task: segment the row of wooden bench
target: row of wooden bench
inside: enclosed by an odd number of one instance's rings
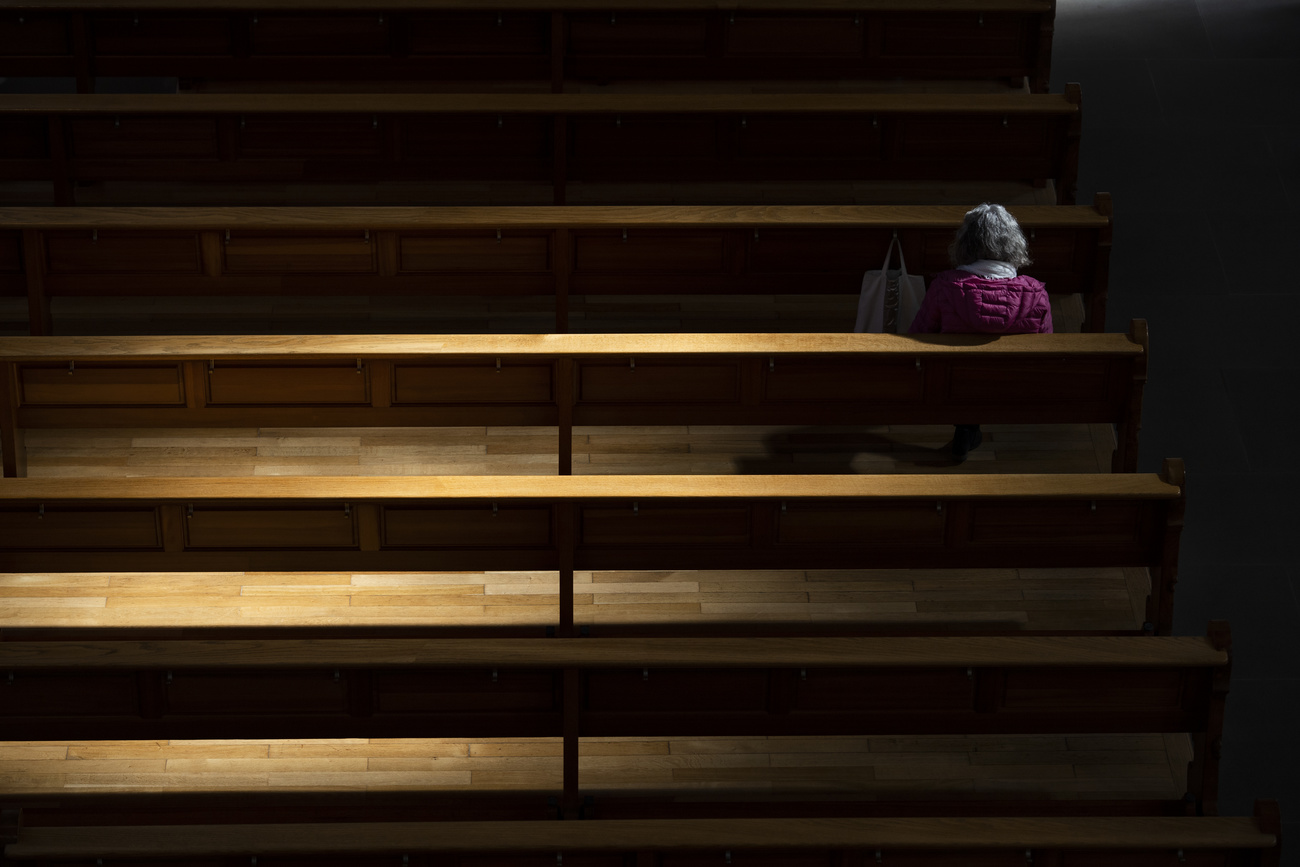
[[[563,814],[576,817],[583,801],[578,767],[581,737],[688,736],[790,736],[1115,733],[1190,733],[1193,749],[1184,795],[1130,810],[1216,814],[1219,746],[1229,675],[1227,624],[1213,623],[1208,638],[1137,636],[943,636],[855,638],[710,638],[672,637],[469,639],[92,640],[0,640],[0,671],[6,672],[8,701],[0,708],[0,737],[9,740],[416,737],[563,738]]]
[[[682,192],[676,201],[712,203],[717,185],[792,184],[792,202],[816,204],[825,196],[817,183],[996,181],[1055,183],[1055,203],[1073,204],[1077,179],[1081,91],[1069,84],[1064,94],[386,94],[0,95],[0,195],[6,203],[30,201],[32,182],[48,182],[46,195],[59,205],[77,204],[79,184],[100,183],[97,204],[138,203],[166,185],[187,185],[187,204],[296,204],[305,196],[335,204],[389,202],[488,204],[559,204],[586,199],[624,204],[662,199],[656,184],[704,184],[705,188]]]
[[[209,85],[219,82],[485,81],[560,91],[566,86],[622,80],[712,81],[722,79],[788,79],[809,82],[849,79],[997,79],[1043,92],[1047,86],[1055,5],[1051,0],[992,0],[960,6],[941,2],[751,2],[739,9],[713,1],[614,0],[554,3],[500,0],[487,10],[477,3],[398,0],[387,4],[324,2],[266,5],[251,10],[246,3],[73,2],[8,9],[0,24],[0,63],[10,76],[75,76],[79,92],[92,92],[95,77],[178,77]]]
[[[541,207],[357,208],[0,208],[0,296],[28,297],[31,334],[52,334],[50,300],[70,297],[306,295],[554,297],[556,332],[568,332],[570,295],[858,294],[863,271],[879,267],[894,236],[912,270],[928,278],[950,267],[946,249],[967,208],[963,206],[889,206]],[[1025,272],[1045,282],[1053,295],[1082,294],[1085,331],[1104,331],[1112,223],[1111,196],[1099,193],[1092,206],[1021,206],[1010,209],[1028,235],[1035,263]]]
[[[1149,350],[1145,321],[1135,319],[1128,334],[976,335],[452,335],[424,336],[0,338],[0,442],[5,476],[25,475],[25,430],[38,428],[243,427],[402,427],[473,425],[557,426],[558,473],[571,474],[574,425],[701,424],[755,425],[810,424],[1110,423],[1118,428],[1113,470],[1136,470],[1138,434]]]
[[[1051,567],[1148,567],[1152,579],[1143,631],[1170,634],[1184,502],[1182,461],[1169,460],[1161,474],[889,476],[499,476],[168,479],[6,479],[0,489],[0,572],[42,571],[491,570],[558,571],[559,634],[573,633],[573,570],[786,569]]]

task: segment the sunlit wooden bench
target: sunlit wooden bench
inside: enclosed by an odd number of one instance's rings
[[[978,817],[649,819],[635,820],[273,824],[139,825],[88,827],[22,827],[4,850],[7,864],[100,859],[110,867],[119,859],[283,856],[318,854],[341,866],[387,856],[423,867],[433,857],[519,857],[563,863],[565,857],[598,867],[662,863],[730,861],[739,866],[864,861],[879,855],[881,865],[898,860],[931,867],[1006,855],[1008,865],[1017,856],[1027,862],[1104,867],[1123,857],[1124,863],[1156,867],[1172,859],[1218,864],[1277,865],[1280,852],[1280,821],[1275,801],[1257,801],[1254,817],[1178,816],[1087,817]]]
[[[863,271],[879,267],[895,233],[911,270],[929,277],[950,267],[947,248],[966,206],[724,206],[356,208],[0,208],[0,295],[28,297],[32,334],[51,334],[50,300],[65,297],[332,295],[407,296],[549,296],[555,298],[555,332],[569,331],[569,295],[609,295],[858,294]],[[1111,237],[1111,198],[1100,193],[1091,206],[1021,206],[1010,209],[1027,233],[1034,262],[1025,272],[1045,282],[1051,294],[1082,294],[1086,331],[1104,331]]]
[[[1169,460],[1162,474],[1005,475],[605,476],[277,477],[206,479],[6,479],[0,490],[0,571],[427,570],[559,570],[559,631],[573,631],[573,570],[933,568],[1145,566],[1152,572],[1145,628],[1165,635],[1170,631],[1184,501],[1181,460]]]
[[[171,427],[558,425],[558,472],[571,473],[573,425],[798,424],[1114,423],[1118,431],[1113,470],[1134,471],[1148,348],[1145,322],[1135,319],[1128,334],[964,335],[769,334],[200,337],[0,337],[0,443],[6,476],[25,475],[25,430],[42,428]]]
[[[215,0],[198,9],[186,2],[86,2],[59,0],[28,9],[11,9],[0,21],[0,62],[11,76],[76,76],[81,92],[91,92],[95,76],[166,77],[236,82],[371,81],[491,81],[559,90],[567,83],[642,80],[789,79],[808,81],[850,79],[1027,79],[1037,92],[1047,88],[1055,6],[1053,0],[987,0],[960,5],[941,2],[854,2],[791,0],[745,4],[741,9],[711,0],[611,0],[555,3],[499,0],[489,9],[468,0],[412,0],[378,5],[362,0],[281,4],[276,8]]]
[[[1212,815],[1217,805],[1217,751],[1229,678],[1228,625],[1215,623],[1209,637],[1105,636],[766,638],[317,639],[100,641],[92,640],[0,641],[0,668],[10,678],[0,716],[0,740],[406,737],[563,737],[564,803],[580,803],[579,737],[945,734],[1190,733],[1195,752],[1186,778],[1188,799]]]
[[[793,202],[823,202],[826,183],[998,181],[1055,183],[1056,204],[1074,203],[1080,128],[1080,88],[1070,84],[1064,94],[377,94],[0,95],[0,182],[47,182],[55,204],[77,204],[79,183],[102,183],[95,204],[138,202],[160,194],[192,204],[294,204],[304,197],[331,204],[448,202],[438,185],[453,184],[462,203],[560,204],[590,198],[624,204],[657,199],[662,183],[705,185],[680,201],[714,202],[716,185],[813,184]],[[2,185],[0,195],[11,204],[32,194]]]

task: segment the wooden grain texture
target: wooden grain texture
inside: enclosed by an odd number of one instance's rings
[[[543,851],[793,848],[987,849],[1024,848],[1122,849],[1147,850],[1213,848],[1266,849],[1277,845],[1277,836],[1260,830],[1257,819],[1216,817],[968,818],[911,818],[615,820],[572,822],[461,822],[306,825],[255,825],[25,828],[5,852],[12,858],[179,855],[234,855],[318,852],[322,853],[431,851]]]
[[[355,502],[382,499],[539,499],[543,500],[739,498],[797,499],[808,498],[896,498],[945,499],[1014,498],[1178,499],[1181,489],[1152,474],[1035,474],[846,476],[842,475],[756,476],[699,475],[510,477],[504,476],[236,478],[71,479],[43,478],[6,479],[0,490],[0,500],[5,503],[103,500],[116,501],[286,500]]]
[[[296,668],[376,666],[397,667],[583,667],[936,667],[989,666],[1050,667],[1091,665],[1124,668],[1227,666],[1228,654],[1201,637],[1141,636],[939,636],[867,638],[651,638],[503,639],[323,639],[171,641],[12,641],[0,642],[0,665],[17,671],[47,669],[182,668]]]
[[[460,227],[512,228],[687,227],[958,227],[969,205],[908,205],[886,206],[827,205],[753,205],[707,206],[676,205],[670,206],[413,207],[71,207],[64,208],[0,207],[0,228],[133,228],[222,229],[235,225],[242,229],[366,227],[381,229]],[[1093,206],[1018,205],[1007,208],[1023,227],[1101,228],[1110,220]]]
[[[1075,115],[1080,108],[1061,94],[945,94],[941,93],[797,94],[351,94],[106,94],[0,95],[0,116],[30,114],[76,115],[97,114],[308,113],[373,114],[447,113],[470,114],[529,113],[551,114],[724,113],[808,114],[813,113],[919,113],[973,115]]]
[[[1144,349],[1126,334],[1087,333],[984,335],[962,334],[905,335],[834,333],[807,334],[511,334],[489,335],[300,335],[0,337],[0,359],[10,361],[75,360],[207,360],[251,357],[270,360],[305,358],[335,359],[380,358],[403,359],[445,355],[494,357],[499,356],[641,356],[716,353],[750,354],[764,356],[868,353],[873,355],[930,356],[973,353],[993,355],[1052,356],[1063,354],[1096,354],[1100,356],[1139,356]]]

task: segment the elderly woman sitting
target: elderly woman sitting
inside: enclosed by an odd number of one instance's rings
[[[914,333],[1049,333],[1053,331],[1049,300],[1043,283],[1033,278],[1016,274],[1018,269],[1031,263],[1025,238],[1017,222],[1001,205],[984,203],[968,212],[949,249],[950,260],[956,269],[942,272],[932,280],[910,330]],[[968,452],[983,442],[979,425],[956,425],[951,453],[958,462],[964,460]]]

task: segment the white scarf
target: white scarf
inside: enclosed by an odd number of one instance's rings
[[[957,266],[958,270],[962,270],[993,280],[1007,280],[1017,276],[1016,269],[1006,262],[995,260],[980,259],[972,263]]]

